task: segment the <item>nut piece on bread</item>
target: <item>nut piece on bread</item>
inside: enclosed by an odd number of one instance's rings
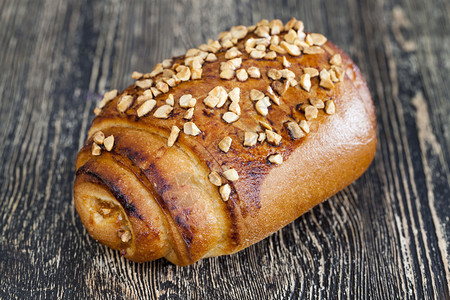
[[[75,208],[92,238],[114,249],[130,260],[141,262],[164,258],[177,265],[190,265],[203,258],[235,253],[259,241],[288,224],[310,209],[346,187],[363,174],[374,157],[376,142],[374,108],[367,86],[358,68],[346,54],[322,35],[303,32],[303,23],[294,18],[285,25],[279,20],[262,21],[251,27],[236,26],[220,34],[218,39],[188,50],[185,55],[162,61],[152,70],[139,70],[132,75],[136,82],[121,92],[114,90],[106,94],[95,110],[96,116],[89,131],[87,141],[77,156],[74,189]]]

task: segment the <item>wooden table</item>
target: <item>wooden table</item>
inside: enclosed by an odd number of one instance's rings
[[[173,299],[310,299],[449,299],[450,272],[449,268],[450,214],[449,166],[450,130],[450,2],[445,0],[413,0],[281,1],[220,0],[208,1],[71,1],[3,0],[0,6],[0,299],[87,299],[98,298],[141,299],[150,298]],[[132,83],[131,72],[135,70],[150,70],[156,62],[201,44],[235,24],[251,25],[263,18],[288,20],[292,15],[304,21],[308,32],[321,32],[351,55],[367,79],[376,106],[379,144],[376,157],[371,167],[358,181],[264,241],[232,256],[206,259],[192,266],[179,268],[163,260],[142,264],[132,263],[91,239],[76,214],[72,200],[75,158],[94,116],[93,109],[101,94],[112,87],[122,89]]]

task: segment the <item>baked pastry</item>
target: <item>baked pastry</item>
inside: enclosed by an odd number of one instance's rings
[[[190,265],[202,258],[234,253],[259,241],[291,222],[308,210],[353,182],[368,168],[374,156],[376,145],[374,108],[367,86],[358,68],[347,55],[320,34],[303,32],[303,23],[295,18],[284,24],[279,20],[262,20],[253,27],[237,26],[219,35],[219,39],[189,50],[183,56],[165,60],[148,73],[133,72],[132,77],[136,82],[120,93],[116,89],[106,93],[95,112],[97,116],[92,123],[85,146],[81,149],[77,158],[74,191],[75,206],[83,223],[92,237],[134,261],[143,262],[164,257],[176,265]]]

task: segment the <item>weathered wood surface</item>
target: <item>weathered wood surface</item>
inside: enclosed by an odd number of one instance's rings
[[[413,0],[279,1],[222,0],[170,1],[12,1],[2,0],[0,7],[0,299],[72,299],[105,298],[141,299],[149,298],[174,299],[310,299],[449,299],[450,192],[449,188],[450,108],[450,2],[445,0]],[[262,18],[280,18],[285,22],[292,16],[302,19],[308,31],[321,32],[351,55],[360,67],[368,82],[376,105],[379,143],[377,155],[370,169],[357,182],[269,238],[235,255],[204,260],[192,266],[179,268],[163,260],[142,264],[132,263],[90,239],[78,218],[72,202],[72,186],[76,153],[84,141],[98,96],[111,87],[124,88],[132,82],[130,76],[133,70],[150,70],[156,62],[198,45],[235,24],[251,25]]]

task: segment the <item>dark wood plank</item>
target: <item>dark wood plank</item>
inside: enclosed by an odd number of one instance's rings
[[[194,299],[295,299],[299,298],[330,299],[448,299],[450,280],[449,260],[450,132],[449,72],[450,68],[450,4],[444,0],[423,1],[415,0],[279,1],[174,1],[20,1],[0,1],[0,4],[0,157],[0,298],[43,299],[53,298]],[[206,259],[192,266],[179,268],[163,260],[142,264],[132,263],[89,238],[76,213],[72,201],[75,157],[84,140],[93,117],[92,111],[101,94],[112,87],[122,89],[131,83],[130,74],[135,70],[146,71],[162,59],[182,53],[236,24],[250,25],[264,18],[280,18],[286,22],[292,15],[303,20],[308,31],[321,32],[351,55],[366,77],[376,105],[379,141],[377,155],[371,167],[358,181],[265,240],[235,255]]]

